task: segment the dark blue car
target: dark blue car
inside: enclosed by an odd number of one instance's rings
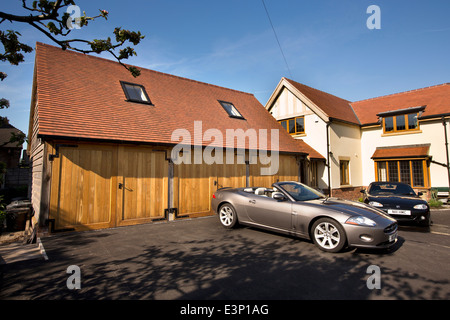
[[[364,195],[364,202],[383,211],[395,219],[399,222],[403,222],[407,221],[414,222],[424,226],[429,226],[431,221],[430,214],[430,208],[427,202],[419,197],[423,194],[420,191],[417,195],[410,185],[398,182],[372,182],[366,190],[361,191]]]

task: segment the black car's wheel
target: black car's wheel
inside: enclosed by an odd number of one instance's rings
[[[221,206],[219,210],[219,218],[221,223],[225,228],[229,228],[230,229],[236,226],[237,226],[238,222],[236,211],[232,205],[227,203]]]
[[[346,244],[346,235],[344,230],[340,224],[336,221],[332,219],[328,218],[321,218],[314,223],[311,229],[311,235],[314,242],[321,250],[328,252],[338,252],[343,249]]]

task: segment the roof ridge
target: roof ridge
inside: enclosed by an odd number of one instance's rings
[[[147,70],[148,71],[161,74],[167,76],[179,79],[197,83],[200,84],[214,87],[231,91],[235,92],[249,95],[254,96],[254,94],[247,92],[239,90],[229,88],[209,83],[184,77],[171,74],[163,72],[150,69],[142,68],[143,67],[136,66],[136,67]]]
[[[317,91],[321,92],[325,94],[330,95],[347,102],[350,103],[352,102],[348,100],[340,97],[336,95],[330,93],[313,87],[307,85],[296,81],[285,77],[282,77],[285,79],[289,81],[291,81],[307,87]]]
[[[200,84],[214,87],[227,90],[252,96],[254,96],[254,94],[247,92],[242,91],[221,86],[209,83],[191,79],[184,77],[171,74],[155,70],[150,69],[135,65],[124,63],[127,66],[134,67],[145,70],[151,72],[167,76]],[[64,50],[56,46],[51,45],[41,42],[36,42],[37,45],[42,45],[50,48],[59,49],[63,51],[67,51],[73,54],[83,55],[84,56],[95,59],[99,59],[103,61],[115,64],[120,64],[116,61],[101,57],[88,54],[75,51],[70,49]]]
[[[450,83],[441,83],[443,84],[439,84],[425,87],[421,88],[404,91],[390,94],[374,97],[361,100],[350,102],[350,104],[366,101],[374,100],[387,97],[405,94],[429,89],[447,85],[450,85]]]

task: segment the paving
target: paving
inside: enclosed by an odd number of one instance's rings
[[[450,209],[433,213],[436,226],[428,230],[405,227],[401,229],[397,246],[390,251],[350,250],[335,254],[324,253],[316,248],[311,242],[245,227],[226,231],[219,223],[216,216],[92,231],[55,234],[41,239],[40,245],[15,243],[0,247],[0,254],[3,263],[0,267],[0,300],[65,300],[70,299],[93,300],[233,300],[360,299],[367,300],[390,299],[425,299],[450,300],[450,281],[449,276],[450,254]],[[381,267],[382,288],[378,290],[369,289],[367,282],[370,275],[368,267],[374,265]],[[78,278],[80,287],[74,287]]]

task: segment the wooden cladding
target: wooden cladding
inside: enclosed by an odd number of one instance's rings
[[[211,215],[211,196],[218,188],[255,186],[270,187],[275,181],[290,180],[298,181],[299,173],[298,164],[295,156],[279,155],[279,169],[277,175],[267,176],[261,175],[262,164],[249,164],[238,162],[235,156],[235,164],[185,164],[173,165],[172,170],[166,155],[170,150],[159,150],[149,147],[80,144],[75,147],[61,146],[57,148],[58,154],[51,163],[51,174],[49,219],[54,220],[55,230],[69,228],[77,230],[98,229],[127,225],[146,223],[167,218],[167,209],[172,207],[177,209],[177,216],[193,216]],[[56,153],[56,149],[49,145],[47,156]]]

